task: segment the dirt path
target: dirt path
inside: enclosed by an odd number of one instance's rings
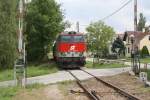
[[[22,91],[18,93],[20,94],[16,94],[18,95],[12,99],[15,100],[63,100],[64,98],[64,97],[60,92],[60,90],[59,90],[57,85],[50,85],[50,86],[38,89],[29,90],[27,91]]]

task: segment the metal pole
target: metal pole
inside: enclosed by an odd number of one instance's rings
[[[19,3],[19,22],[18,31],[19,29],[18,38],[18,49],[20,56],[22,56],[23,42],[23,35],[22,37],[23,33],[23,9],[24,11],[23,4],[23,0],[20,0]]]
[[[17,79],[17,85],[25,87],[25,72],[26,74],[25,67],[25,44],[23,38],[23,28],[24,22],[23,24],[24,20],[24,15],[25,5],[25,1],[23,0],[19,0],[18,5],[19,5],[18,8],[18,49],[19,57],[15,63],[14,70],[14,78]]]
[[[76,23],[77,32],[80,32],[80,29],[79,22]]]
[[[134,0],[134,31],[137,31],[137,0]]]

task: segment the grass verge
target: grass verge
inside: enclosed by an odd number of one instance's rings
[[[150,63],[150,58],[143,58],[139,60],[142,62],[140,63]]]
[[[93,67],[93,63],[88,61],[85,66],[88,68],[96,68],[100,69],[111,68],[116,68],[127,67],[127,65],[117,63],[105,64],[100,64],[96,63]]]
[[[0,100],[11,100],[12,97],[16,95],[19,90],[19,88],[17,87],[8,87],[6,88],[0,88]]]
[[[150,57],[146,58],[140,58],[140,62],[143,63],[150,63]],[[126,58],[126,61],[131,62],[131,58]]]
[[[17,93],[18,93],[23,90],[26,90],[31,91],[33,89],[37,89],[44,86],[45,85],[39,84],[34,84],[30,85],[26,85],[28,86],[24,89],[25,88],[15,87],[10,87],[0,88],[0,100],[13,100],[11,99],[17,95]]]
[[[54,73],[58,71],[57,65],[54,63],[49,64],[47,63],[48,64],[43,64],[37,65],[29,64],[31,65],[27,66],[27,77],[33,77],[42,75]],[[14,72],[13,69],[8,69],[6,70],[0,70],[0,81],[3,81],[12,80],[14,75],[13,76]]]

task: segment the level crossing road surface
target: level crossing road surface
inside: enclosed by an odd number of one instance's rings
[[[57,73],[45,75],[35,77],[27,78],[27,84],[33,84],[37,83],[42,84],[48,85],[46,84],[51,84],[65,81],[74,80],[74,78],[66,71],[65,71],[61,70],[63,71],[58,71]],[[129,67],[124,67],[126,68],[121,68],[105,69],[91,69],[83,68],[87,71],[96,76],[110,76],[118,74],[125,72],[127,72],[131,70],[131,68]],[[81,80],[85,80],[90,78],[93,76],[90,76],[83,72],[79,70],[72,70],[73,73],[77,75],[77,78],[78,76]],[[0,87],[16,86],[15,85],[15,81],[13,80],[9,81],[0,82]]]

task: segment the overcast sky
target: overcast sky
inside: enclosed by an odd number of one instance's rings
[[[72,23],[72,27],[71,30],[75,30],[75,24],[78,20],[80,23],[80,30],[81,32],[85,32],[85,29],[90,22],[92,22],[100,20],[106,16],[113,12],[119,8],[129,0],[55,0],[62,5],[61,6],[61,7],[64,11],[65,15],[65,19],[70,21]],[[106,20],[105,21],[106,24],[111,26],[114,27],[115,31],[119,33],[128,30],[133,30],[133,14],[133,8],[134,0],[133,1],[120,11],[116,14]],[[150,22],[150,0],[138,0],[138,16],[141,11],[147,19],[148,23],[146,24],[149,24]]]

